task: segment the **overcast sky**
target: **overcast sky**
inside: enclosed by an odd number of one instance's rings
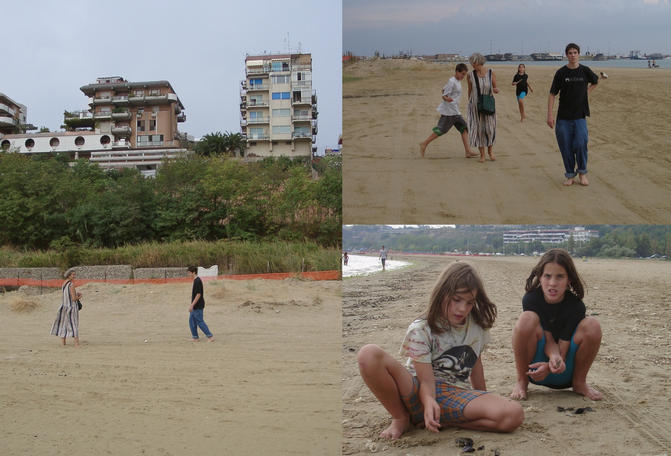
[[[628,55],[630,50],[639,50],[643,53],[671,53],[671,6],[668,0],[416,0],[343,0],[343,51],[351,51],[356,55],[371,55],[377,50],[388,55],[408,51],[418,54],[453,53],[468,55],[474,52],[528,54],[535,52],[563,52],[566,44],[576,41],[581,47],[582,54],[586,51]]]
[[[185,107],[187,121],[178,125],[180,130],[197,137],[216,131],[240,132],[239,91],[244,74],[245,54],[278,53],[301,50],[313,54],[313,89],[317,91],[319,110],[317,144],[320,154],[326,146],[336,146],[341,130],[341,97],[342,5],[340,0],[258,0],[254,1],[232,0],[219,1],[205,0],[115,0],[111,2],[89,0],[37,1],[3,1],[1,9],[3,45],[0,55],[0,91],[28,109],[28,122],[55,131],[63,124],[63,110],[87,109],[88,98],[78,89],[102,76],[121,76],[130,81],[168,80]]]

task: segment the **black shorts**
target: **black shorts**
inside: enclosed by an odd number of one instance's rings
[[[462,133],[468,130],[467,125],[465,121],[461,115],[457,115],[449,116],[441,115],[437,125],[432,130],[438,137],[448,132],[452,126],[455,126],[459,133]]]

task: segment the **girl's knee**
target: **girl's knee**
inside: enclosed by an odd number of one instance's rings
[[[497,430],[501,432],[512,432],[522,424],[524,420],[524,412],[522,406],[516,401],[509,400],[502,409],[498,423]]]
[[[538,316],[535,312],[531,311],[524,311],[520,316],[517,321],[514,330],[516,332],[531,333],[535,331],[540,328],[540,321]]]
[[[579,324],[576,333],[580,340],[600,341],[602,337],[602,331],[601,326],[597,319],[593,317],[585,317]]]
[[[380,347],[374,344],[369,344],[362,347],[359,351],[357,355],[357,361],[361,369],[367,366],[375,363],[380,362],[385,353]]]

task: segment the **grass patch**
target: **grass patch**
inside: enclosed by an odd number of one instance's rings
[[[185,267],[191,265],[207,267],[217,264],[221,274],[232,273],[244,274],[336,270],[340,268],[340,249],[336,247],[324,247],[312,242],[267,241],[263,242],[234,241],[221,240],[213,242],[199,241],[160,243],[154,242],[117,248],[94,248],[78,247],[75,265],[67,251],[54,250],[21,252],[8,250],[0,250],[0,267],[64,267],[88,265],[109,265],[128,264],[135,268],[170,267]]]
[[[11,302],[9,306],[11,311],[19,313],[28,313],[33,311],[39,306],[36,302],[22,298],[14,298]]]
[[[359,81],[364,79],[366,78],[362,77],[347,75],[343,74],[342,80],[343,84],[353,82]]]

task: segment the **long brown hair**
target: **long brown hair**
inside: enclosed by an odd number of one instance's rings
[[[431,294],[429,305],[426,315],[427,322],[432,331],[437,334],[442,333],[445,325],[449,326],[444,310],[458,290],[466,289],[475,292],[475,303],[471,311],[471,315],[476,323],[483,328],[487,329],[492,327],[497,314],[496,305],[490,301],[484,289],[481,279],[473,267],[466,263],[458,262],[452,264],[443,271],[437,281]]]
[[[556,248],[548,251],[543,255],[536,266],[535,266],[526,282],[525,288],[527,292],[534,290],[540,286],[540,278],[543,273],[545,265],[549,263],[555,263],[563,267],[567,272],[569,283],[569,288],[578,298],[583,299],[585,292],[585,286],[584,282],[579,275],[576,269],[573,261],[569,253],[563,249]]]

